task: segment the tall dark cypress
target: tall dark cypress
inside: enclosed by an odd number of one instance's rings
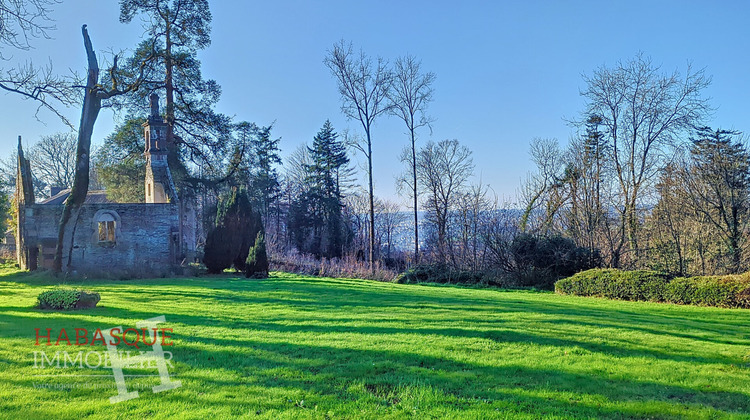
[[[218,273],[233,265],[239,271],[243,271],[248,253],[261,227],[259,214],[252,210],[246,190],[242,188],[233,188],[230,192],[222,197],[218,205],[215,227],[209,234],[207,238],[204,255],[204,261],[210,273]]]

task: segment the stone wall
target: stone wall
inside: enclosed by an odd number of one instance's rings
[[[75,230],[70,269],[73,275],[106,275],[110,277],[156,276],[167,274],[178,265],[178,250],[180,213],[178,204],[87,204],[82,207]],[[25,208],[25,231],[28,248],[35,247],[40,250],[38,258],[40,268],[51,268],[58,234],[58,225],[64,206],[35,204]],[[104,223],[103,228],[107,229],[106,221],[114,221],[115,230],[114,241],[110,241],[105,232],[100,239],[100,220]],[[63,264],[64,270],[68,263],[68,253],[63,256]]]

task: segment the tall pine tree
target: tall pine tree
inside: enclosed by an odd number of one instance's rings
[[[232,126],[230,117],[216,112],[214,108],[221,94],[221,87],[213,80],[203,80],[200,62],[197,58],[197,52],[210,46],[211,15],[207,0],[169,0],[161,1],[139,0],[120,0],[120,22],[129,23],[141,16],[147,39],[143,40],[121,71],[127,73],[137,73],[143,70],[144,78],[139,91],[128,97],[119,105],[127,108],[132,115],[147,115],[148,95],[156,92],[164,102],[165,120],[168,126],[167,133],[168,159],[173,177],[180,191],[188,182],[192,184],[201,180],[189,174],[185,162],[189,161],[206,168],[202,176],[213,171],[221,173],[222,169],[214,167],[219,163],[225,163],[219,158],[230,155],[231,151],[225,149],[226,141],[231,135]]]
[[[339,139],[330,121],[326,122],[314,138],[312,146],[308,150],[312,163],[304,165],[307,173],[306,183],[307,187],[293,202],[290,209],[289,224],[293,240],[300,251],[326,257],[340,257],[346,244],[351,236],[349,227],[343,215],[342,191],[343,173],[349,161],[344,143]]]
[[[250,190],[252,202],[256,209],[260,212],[265,225],[267,223],[270,216],[272,206],[279,199],[280,191],[279,175],[276,166],[281,164],[280,150],[278,146],[280,138],[273,139],[270,134],[272,126],[263,127],[257,128],[254,136],[252,136],[250,141],[251,149],[254,153],[253,166],[250,176]]]

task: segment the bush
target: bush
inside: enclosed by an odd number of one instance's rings
[[[552,289],[555,281],[563,277],[570,276],[578,272],[600,266],[601,262],[599,251],[577,246],[573,240],[559,236],[539,237],[527,234],[522,234],[515,237],[510,245],[510,253],[515,266],[512,274],[520,286],[533,286],[548,289]]]
[[[394,282],[405,284],[430,283],[457,284],[466,284],[470,285],[483,284],[487,284],[487,280],[482,272],[459,270],[455,270],[444,264],[425,264],[414,266],[395,277]]]
[[[95,307],[100,299],[100,294],[85,291],[66,288],[58,288],[46,291],[41,293],[38,297],[38,307],[41,309],[66,310],[74,309],[91,308]]]
[[[645,270],[633,271],[623,271],[615,269],[591,269],[579,273],[565,279],[560,280],[555,283],[555,291],[562,294],[570,294],[582,296],[600,296],[614,299],[663,301],[666,285],[669,281],[669,277],[663,273]]]
[[[746,273],[742,275],[728,276],[701,276],[689,278],[676,278],[670,282],[665,291],[665,300],[673,303],[742,308],[750,308],[750,274]]]
[[[732,276],[707,276],[670,278],[667,274],[651,271],[624,271],[613,269],[592,269],[555,282],[556,293],[584,296],[599,296],[615,299],[674,303],[737,308],[750,308],[750,273]]]
[[[247,278],[251,277],[262,278],[268,277],[269,265],[266,250],[264,235],[261,229],[256,236],[254,245],[250,249],[245,264],[244,271]]]

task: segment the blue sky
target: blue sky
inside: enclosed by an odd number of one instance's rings
[[[704,68],[714,81],[705,94],[717,109],[710,122],[711,126],[749,131],[750,63],[748,19],[750,15],[750,2],[742,1],[431,1],[211,1],[213,19],[212,46],[200,53],[205,77],[217,80],[224,90],[218,111],[261,124],[275,123],[274,135],[282,137],[281,146],[285,155],[311,139],[328,118],[337,130],[360,130],[359,124],[343,118],[335,83],[322,62],[327,49],[342,38],[371,55],[391,59],[409,53],[422,60],[423,69],[437,73],[434,101],[428,111],[435,120],[432,133],[422,132],[419,142],[456,138],[473,151],[478,177],[501,197],[513,197],[523,176],[532,168],[528,156],[528,143],[533,137],[556,138],[565,143],[574,131],[564,120],[578,116],[584,105],[578,91],[584,88],[581,75],[632,57],[641,50],[665,71],[685,71],[688,61],[696,68]],[[87,23],[95,48],[102,53],[135,47],[142,33],[139,23],[119,24],[116,1],[63,0],[53,13],[57,28],[53,40],[34,40],[35,51],[27,53],[15,52],[7,65],[28,58],[44,63],[49,58],[58,72],[86,70],[79,26]],[[49,113],[39,113],[46,125],[34,120],[35,105],[14,95],[1,94],[0,155],[8,156],[20,133],[29,145],[41,136],[65,129]],[[391,116],[377,122],[373,132],[376,195],[398,200],[394,178],[403,168],[397,157],[407,140],[402,122]],[[93,142],[100,142],[113,128],[113,114],[104,109],[97,123]],[[73,108],[66,113],[77,123],[81,110]]]

